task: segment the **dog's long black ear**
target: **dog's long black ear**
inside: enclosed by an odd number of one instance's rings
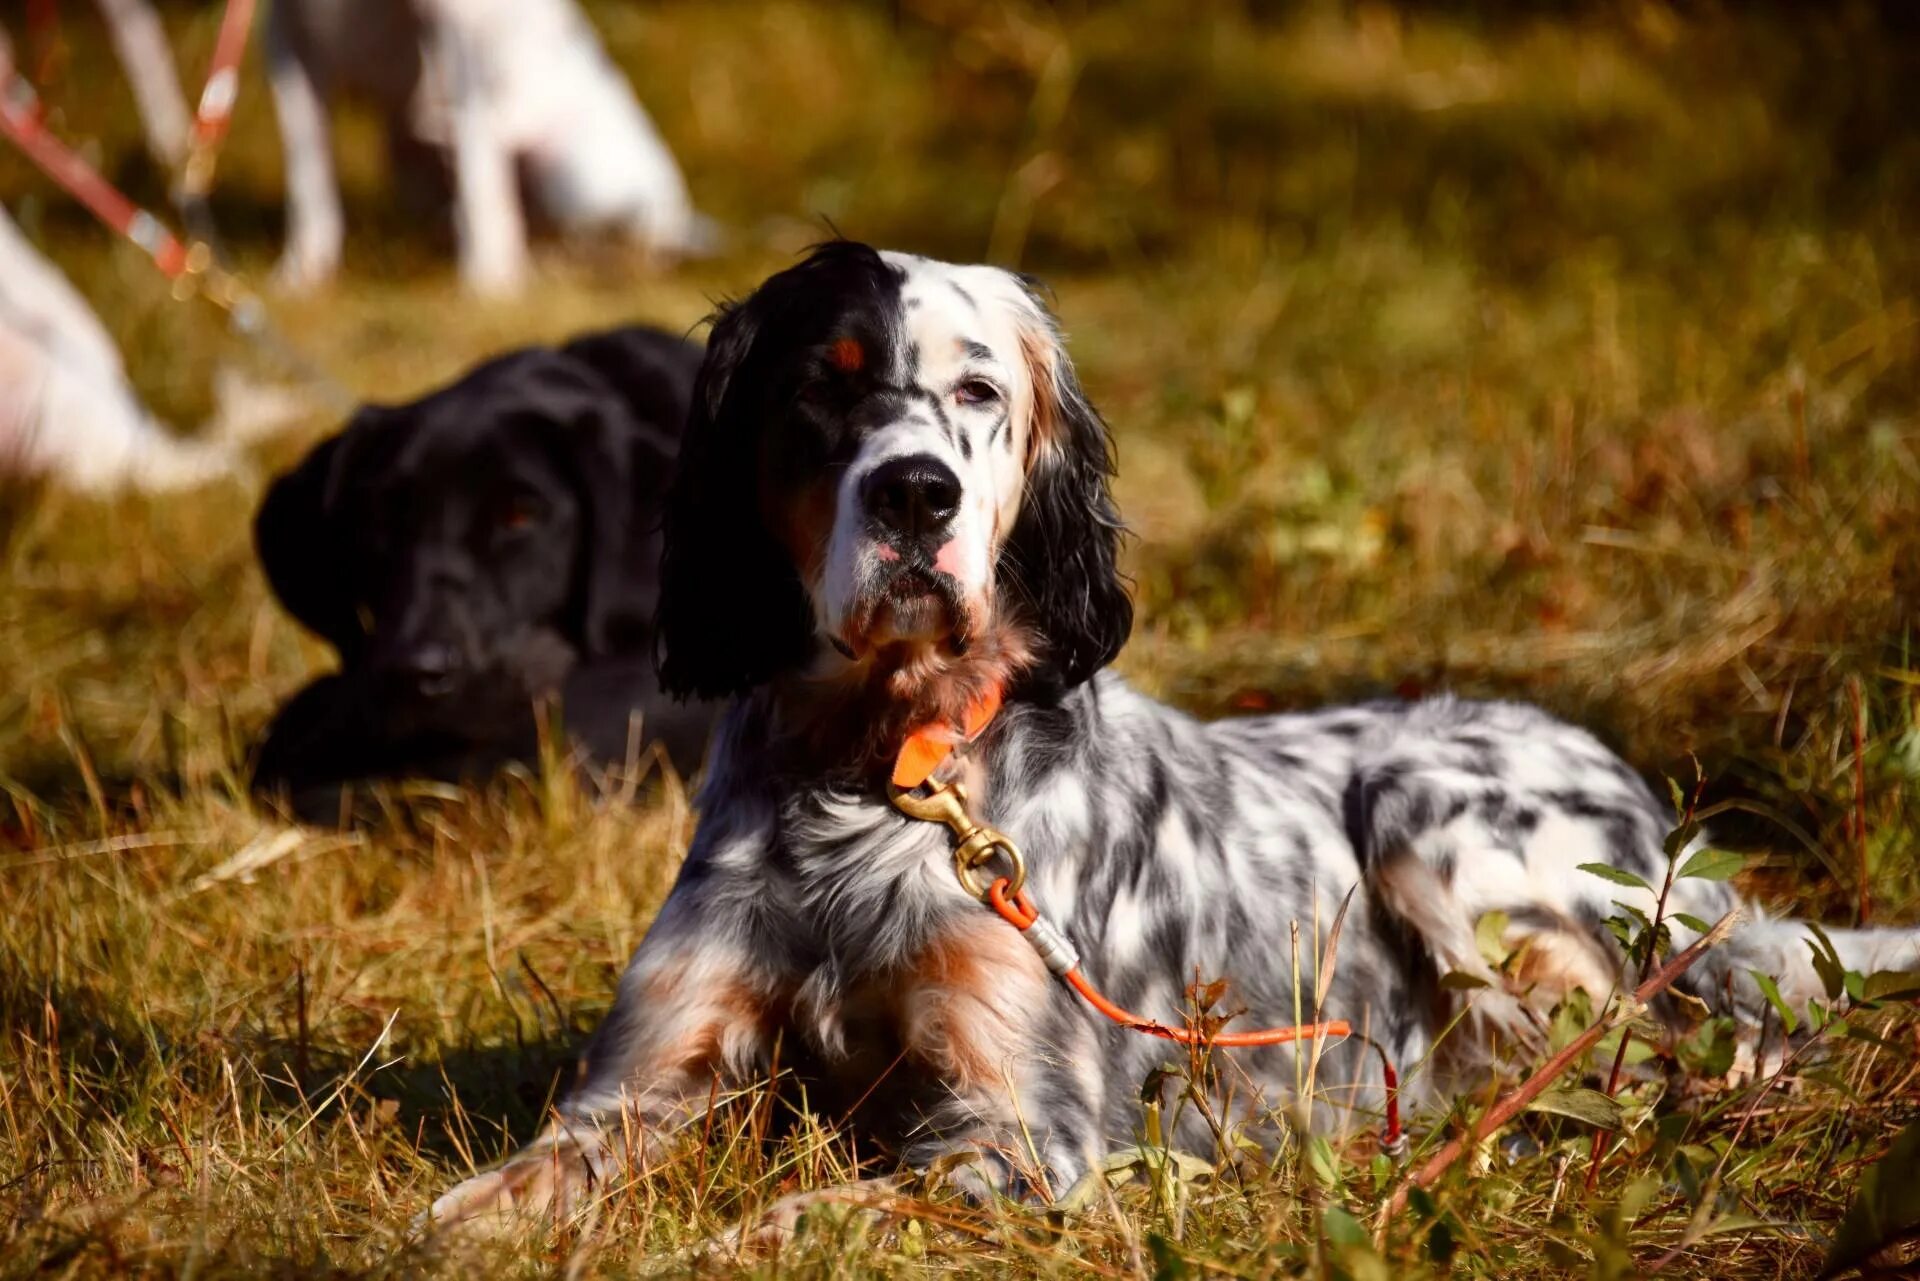
[[[256,551],[270,586],[289,613],[336,648],[345,662],[352,662],[366,642],[353,581],[354,558],[348,553],[356,534],[346,510],[351,498],[345,478],[355,434],[370,431],[382,410],[363,409],[344,431],[320,443],[292,470],[273,482],[253,522]]]
[[[693,403],[668,501],[657,641],[663,687],[675,695],[720,698],[743,692],[808,659],[813,641],[811,607],[791,561],[767,529],[761,507],[760,430],[771,408],[765,401],[769,372],[755,356],[764,308],[771,306],[763,291],[745,302],[724,307],[717,315],[693,393]]]
[[[568,425],[569,467],[587,508],[581,567],[568,622],[574,643],[586,657],[646,654],[652,645],[659,597],[664,507],[687,409],[687,371],[670,367],[675,360],[688,364],[698,359],[697,348],[679,351],[624,344],[620,353],[627,364],[611,372],[572,343],[561,354],[575,364],[566,371],[565,388],[543,388],[542,402],[553,402],[545,412]]]
[[[1038,298],[1029,296],[1031,311],[1022,316],[1021,341],[1035,397],[1028,442],[1029,460],[1021,509],[1001,552],[999,570],[1016,600],[1022,617],[1041,632],[1042,660],[1028,680],[1065,690],[1085,681],[1116,657],[1130,634],[1133,609],[1117,560],[1125,530],[1111,497],[1110,482],[1115,470],[1111,433],[1082,390],[1050,314]]]
[[[582,563],[565,624],[583,658],[644,654],[650,646],[658,601],[661,504],[674,459],[621,402],[606,398],[571,420],[576,485],[585,502],[586,526],[582,538]]]

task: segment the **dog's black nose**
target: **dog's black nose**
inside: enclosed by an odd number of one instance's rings
[[[869,516],[888,532],[908,537],[922,537],[939,531],[951,520],[957,510],[962,492],[960,481],[950,468],[932,455],[913,455],[890,460],[875,468],[862,483],[862,498]]]

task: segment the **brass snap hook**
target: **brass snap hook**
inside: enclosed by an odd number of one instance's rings
[[[1027,873],[1023,855],[1015,844],[1003,835],[990,828],[979,828],[971,838],[955,851],[955,873],[964,889],[977,899],[986,900],[990,886],[999,878],[989,878],[984,881],[978,875],[979,869],[992,862],[997,854],[1007,863],[1006,884],[1002,892],[1008,896],[1017,896],[1023,888]]]
[[[962,839],[976,827],[966,811],[966,794],[964,786],[958,783],[941,783],[930,781],[925,786],[928,790],[924,796],[889,782],[889,796],[894,806],[911,818],[940,823],[946,826]]]
[[[1017,894],[1025,882],[1026,870],[1023,855],[1011,840],[994,829],[976,823],[968,812],[966,792],[963,784],[930,782],[924,795],[889,784],[889,797],[894,806],[909,817],[945,825],[955,837],[954,857],[956,877],[971,896],[985,901],[990,881],[983,883],[976,872],[999,855],[1008,864],[1008,895]]]

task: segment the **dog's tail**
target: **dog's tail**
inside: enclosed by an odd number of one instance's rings
[[[1757,976],[1763,976],[1772,983],[1782,1002],[1803,1018],[1808,1001],[1827,999],[1832,979],[1849,971],[1864,976],[1887,971],[1920,971],[1920,927],[1828,928],[1797,919],[1775,918],[1750,905],[1725,942],[1707,953],[1676,986],[1718,1010],[1755,1025],[1766,1020],[1771,1000]],[[1692,941],[1691,933],[1676,930],[1675,948]]]

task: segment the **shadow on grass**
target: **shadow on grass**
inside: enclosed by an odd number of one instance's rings
[[[153,1017],[93,988],[57,982],[0,960],[0,1013],[26,1096],[69,1103],[70,1114],[47,1132],[61,1150],[50,1161],[92,1161],[108,1146],[89,1138],[94,1126],[113,1122],[140,1134],[152,1122],[155,1146],[168,1147],[167,1129],[196,1096],[216,1098],[235,1087],[253,1094],[238,1103],[242,1115],[280,1118],[295,1129],[326,1122],[344,1110],[406,1135],[414,1153],[458,1176],[469,1158],[480,1166],[531,1139],[573,1073],[585,1034],[577,1017],[564,1026],[515,1008],[516,1029],[511,1041],[423,1048],[386,1063],[385,1054],[273,1031],[259,1024],[227,1034],[179,1018]]]

